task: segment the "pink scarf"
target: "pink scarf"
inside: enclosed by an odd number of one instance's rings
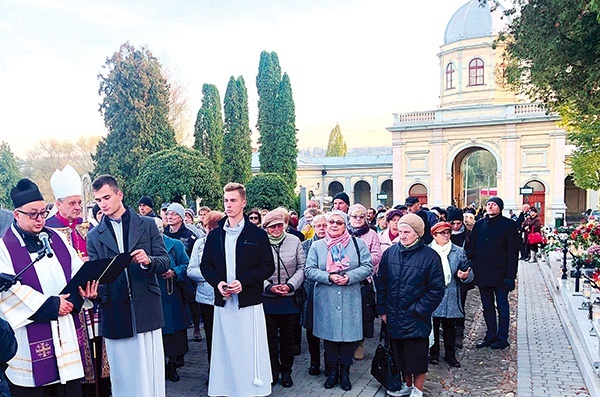
[[[327,231],[325,239],[328,251],[326,267],[326,271],[329,273],[340,273],[348,269],[349,265],[349,258],[347,254],[346,249],[351,237],[346,229],[340,237],[332,238]]]

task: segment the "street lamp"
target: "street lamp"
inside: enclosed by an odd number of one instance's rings
[[[567,267],[568,239],[569,235],[566,233],[559,233],[558,236],[559,241],[561,242],[563,246],[562,250],[563,254],[562,273],[561,279],[563,280],[567,280],[568,279],[567,272],[568,271]]]

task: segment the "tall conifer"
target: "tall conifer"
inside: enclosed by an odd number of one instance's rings
[[[205,156],[213,161],[216,174],[220,176],[222,167],[223,125],[220,97],[217,87],[211,84],[204,84],[202,91],[203,95],[202,104],[197,116],[194,134],[195,139],[193,147]]]
[[[229,182],[247,183],[252,176],[251,163],[252,159],[251,132],[249,124],[248,105],[247,91],[244,79],[241,75],[237,80],[231,75],[226,91],[224,101],[224,112],[225,116],[223,146],[223,161],[221,177],[221,184],[223,185]]]

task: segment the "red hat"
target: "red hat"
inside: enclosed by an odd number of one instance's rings
[[[437,222],[431,229],[431,234],[433,235],[436,233],[446,230],[452,230],[451,225],[450,223],[446,222]]]

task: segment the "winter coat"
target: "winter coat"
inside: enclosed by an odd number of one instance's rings
[[[399,244],[394,245],[384,252],[376,279],[377,293],[377,308],[378,314],[387,316],[387,326],[390,336],[395,339],[428,338],[432,328],[431,315],[443,299],[445,288],[444,276],[440,257],[434,250],[424,244],[422,238],[413,246],[406,248]]]
[[[528,244],[528,236],[532,233],[536,232],[540,233],[541,231],[542,224],[540,219],[537,215],[534,219],[530,216],[524,220],[522,227],[524,232],[524,242]]]
[[[389,233],[389,228],[387,228],[383,230],[378,234],[380,241],[380,246],[383,254],[383,252],[384,252],[393,245],[398,243],[399,241],[399,235],[393,240],[391,240]]]
[[[278,246],[271,245],[275,266],[275,271],[264,283],[264,309],[266,314],[284,314],[299,313],[301,306],[295,304],[292,297],[303,284],[304,280],[304,269],[306,260],[306,256],[299,239],[295,236],[288,233]],[[286,296],[282,297],[273,293],[269,289],[272,284],[287,284],[292,287]]]
[[[382,249],[379,237],[377,233],[373,230],[369,230],[368,232],[359,237],[365,242],[370,253],[372,258],[373,270],[373,274],[377,273],[379,265],[382,255]]]
[[[307,295],[307,298],[304,304],[301,312],[300,321],[301,325],[306,329],[313,330],[313,313],[314,291],[314,285],[315,283],[309,280],[305,277],[303,285]],[[303,241],[302,246],[306,256],[307,256],[311,246],[314,242],[320,239],[315,235],[312,239]]]
[[[275,269],[272,253],[267,233],[250,222],[246,215],[243,228],[237,239],[236,246],[236,278],[242,285],[242,290],[238,295],[239,304],[240,308],[261,304],[264,280],[271,276]],[[207,238],[201,261],[200,269],[204,277],[211,285],[215,291],[215,306],[223,307],[225,302],[221,293],[215,290],[221,281],[227,282],[227,272],[225,258],[225,231],[223,227],[228,218],[224,218],[219,223],[219,227],[210,232]]]
[[[453,244],[452,245],[448,258],[452,276],[450,282],[446,287],[443,299],[432,315],[433,317],[450,318],[464,318],[464,308],[461,301],[461,283],[466,284],[471,282],[474,278],[474,272],[470,271],[469,276],[464,280],[458,278],[457,273],[458,270],[465,271],[469,268],[470,262],[467,258],[465,250]]]
[[[214,291],[212,286],[205,279],[200,270],[200,264],[206,241],[206,236],[205,236],[198,239],[194,244],[189,264],[187,270],[187,274],[190,279],[197,283],[195,301],[202,304],[214,305]]]
[[[186,254],[190,257],[191,255],[193,246],[197,238],[196,234],[197,230],[194,226],[195,231],[190,228],[188,224],[182,223],[179,229],[175,232],[170,232],[170,227],[166,227],[164,231],[164,235],[174,239],[179,240],[184,244]]]
[[[472,268],[475,274],[474,282],[476,286],[485,287],[502,287],[504,279],[516,279],[519,249],[518,251],[518,234],[515,222],[505,217],[499,215],[492,218],[487,216],[477,221],[473,229],[467,251],[471,253],[472,257]]]
[[[169,269],[175,271],[175,278],[167,286],[167,279],[163,279],[162,275],[158,275],[159,283],[161,290],[162,305],[165,324],[161,332],[168,335],[187,328],[191,323],[190,314],[181,288],[178,283],[188,282],[187,277],[187,268],[189,261],[184,245],[181,241],[173,239],[163,235],[165,246],[170,258],[170,265]]]
[[[10,393],[7,380],[4,373],[7,367],[7,362],[11,360],[15,355],[17,351],[17,341],[13,330],[7,321],[0,319],[0,397],[10,397]]]
[[[360,311],[362,304],[360,283],[372,274],[372,263],[371,256],[364,241],[355,238],[350,240],[345,248],[350,261],[346,274],[350,277],[348,284],[341,286],[329,281],[329,274],[326,270],[327,255],[330,255],[325,239],[315,241],[310,248],[305,269],[306,278],[314,284],[314,306],[313,333],[316,337],[335,342],[351,342],[363,339],[362,318]],[[353,240],[357,243],[359,256],[354,245]]]

